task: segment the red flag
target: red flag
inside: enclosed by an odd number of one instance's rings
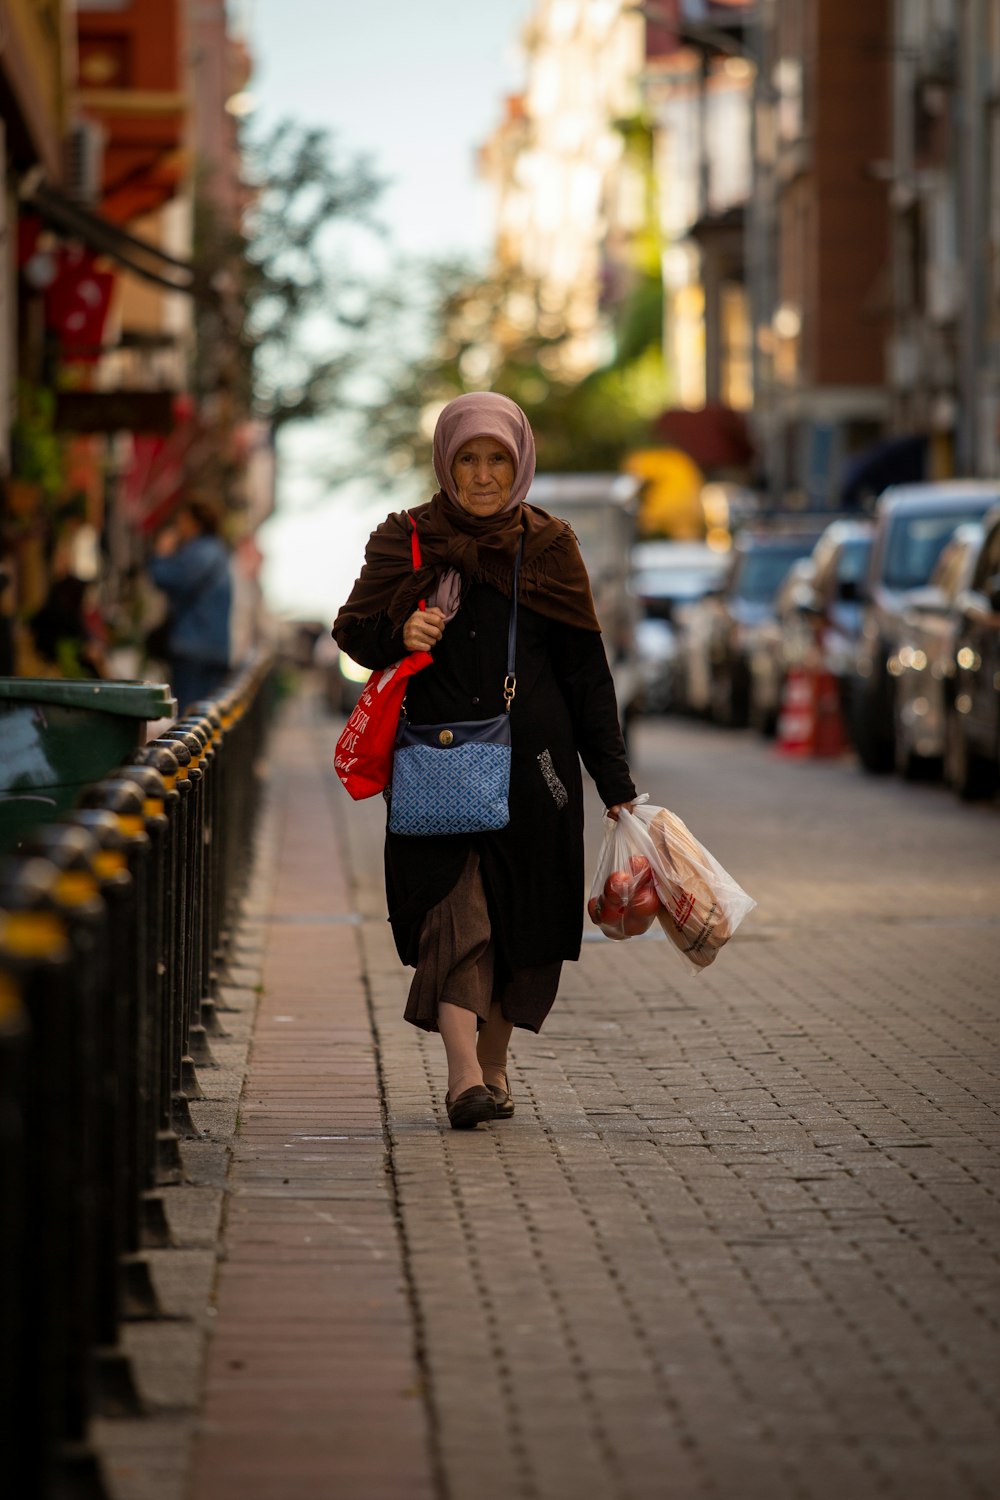
[[[55,278],[46,291],[45,304],[46,325],[58,336],[64,359],[94,362],[99,357],[115,279],[113,273],[95,269],[95,257],[90,251],[76,247],[62,247],[57,253],[57,269]]]

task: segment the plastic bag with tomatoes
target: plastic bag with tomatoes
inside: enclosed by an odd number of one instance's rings
[[[634,812],[623,810],[616,821],[606,817],[604,839],[588,903],[588,914],[607,936],[619,941],[646,932],[656,920],[675,949],[697,970],[708,967],[756,903],[694,837],[679,817],[666,809],[649,805],[645,795],[637,799]]]

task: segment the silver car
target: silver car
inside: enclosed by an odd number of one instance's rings
[[[894,769],[895,693],[899,672],[890,670],[889,661],[898,659],[903,617],[915,592],[925,588],[941,553],[959,526],[980,521],[989,509],[1000,503],[1000,483],[995,481],[951,480],[893,486],[883,493],[876,506],[874,539],[865,590],[863,620],[852,687],[853,740],[863,769],[877,775]]]
[[[956,643],[961,623],[956,606],[957,597],[969,587],[983,538],[983,526],[977,522],[960,526],[942,553],[926,587],[912,592],[903,615],[898,645],[888,661],[888,670],[895,680],[894,705],[894,741],[896,769],[908,779],[939,774],[945,750],[946,688],[955,670]]]

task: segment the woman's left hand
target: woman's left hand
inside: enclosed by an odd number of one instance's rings
[[[620,812],[624,809],[630,810],[630,812],[634,810],[635,802],[628,802],[621,804],[616,804],[606,809],[608,815],[612,820],[617,821]]]

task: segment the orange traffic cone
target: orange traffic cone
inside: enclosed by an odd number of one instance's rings
[[[812,754],[822,758],[838,758],[846,748],[846,737],[841,710],[840,694],[837,680],[831,673],[823,671],[816,674],[814,681],[815,689],[815,727]]]
[[[816,704],[812,673],[801,667],[793,667],[789,672],[784,685],[777,729],[777,749],[780,754],[792,756],[808,756],[812,754],[816,730]]]

